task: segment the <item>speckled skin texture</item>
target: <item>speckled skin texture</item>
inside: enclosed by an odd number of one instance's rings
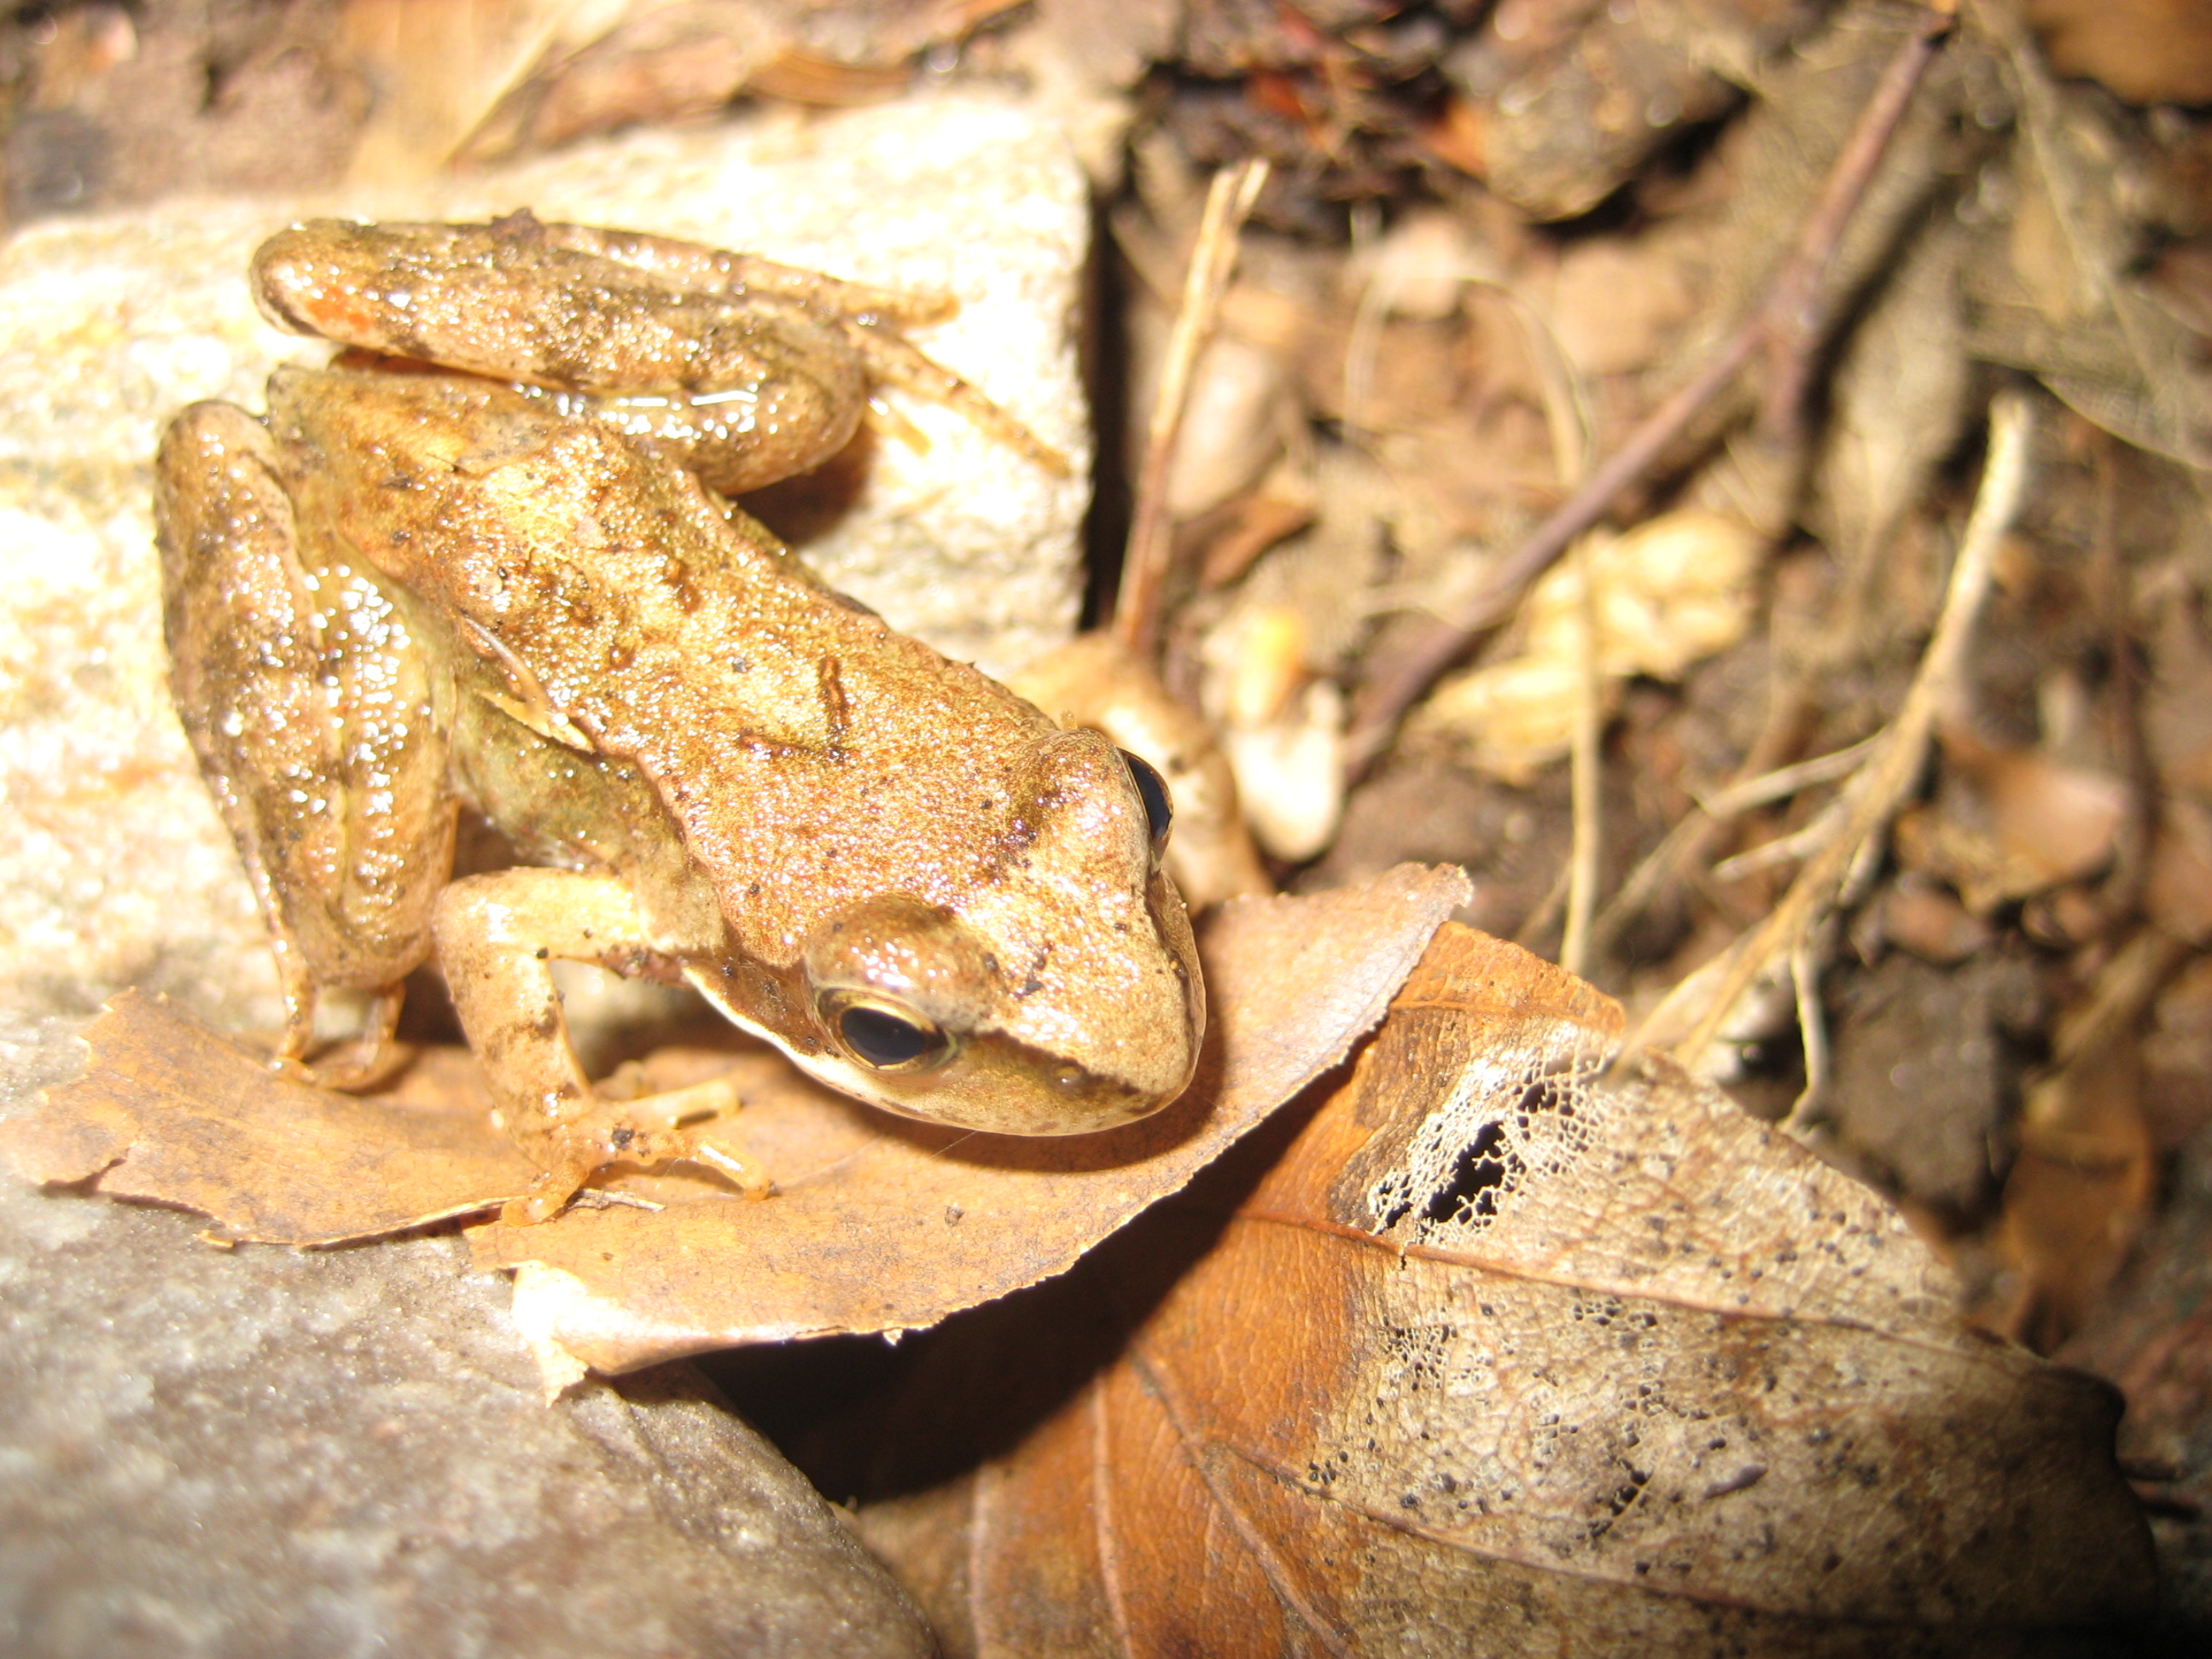
[[[697,480],[799,469],[844,441],[878,362],[927,363],[878,314],[884,295],[700,246],[514,216],[471,227],[313,222],[273,237],[254,258],[255,286],[273,314],[406,355],[272,376],[266,428],[229,404],[195,404],[165,434],[157,463],[157,526],[177,706],[271,918],[292,1013],[283,1053],[306,1054],[318,987],[386,992],[436,943],[458,1011],[516,1139],[550,1177],[530,1214],[540,1219],[599,1164],[643,1155],[636,1136],[676,1110],[605,1114],[569,1058],[549,957],[678,972],[826,1082],[912,1115],[1000,1132],[1059,1134],[1108,1127],[1164,1106],[1189,1079],[1205,1018],[1194,944],[1136,781],[1105,738],[1073,730],[819,584],[771,536]],[[574,878],[488,875],[446,888],[457,796]],[[887,1065],[853,1036],[851,998],[924,1045],[921,1058]],[[528,377],[527,387],[424,365],[425,354]],[[647,424],[621,394],[653,399]]]

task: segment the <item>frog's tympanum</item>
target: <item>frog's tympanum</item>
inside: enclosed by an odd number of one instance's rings
[[[305,223],[270,239],[253,261],[257,297],[274,319],[349,346],[326,369],[280,369],[263,420],[218,402],[187,408],[160,446],[157,509],[173,688],[179,711],[270,921],[289,1014],[281,1060],[307,1056],[319,990],[374,992],[371,1051],[389,1037],[404,977],[434,950],[505,1124],[542,1175],[509,1219],[549,1217],[603,1165],[712,1154],[678,1119],[697,1111],[696,1093],[618,1102],[597,1096],[571,1051],[550,958],[686,982],[836,1089],[900,1113],[994,1132],[1066,1135],[1151,1114],[1183,1090],[1204,1025],[1203,994],[1185,909],[1161,866],[1170,805],[1153,771],[1091,730],[1068,730],[970,666],[949,660],[823,586],[726,495],[808,468],[847,442],[877,380],[939,397],[1042,465],[1059,458],[896,331],[944,307],[682,241],[540,222],[526,213],[474,227]],[[454,878],[456,815],[465,805],[499,827],[528,866]]]

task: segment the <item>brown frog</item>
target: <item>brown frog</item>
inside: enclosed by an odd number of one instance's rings
[[[370,1050],[389,1039],[405,975],[434,951],[508,1132],[543,1173],[508,1218],[544,1218],[605,1165],[696,1156],[736,1166],[678,1122],[726,1099],[695,1091],[618,1102],[599,1097],[573,1054],[549,962],[562,957],[687,983],[825,1083],[896,1112],[994,1132],[1066,1135],[1138,1119],[1173,1100],[1190,1078],[1204,1024],[1204,996],[1185,908],[1161,865],[1170,809],[1156,773],[1095,732],[1073,729],[830,590],[724,495],[805,470],[846,442],[877,380],[941,397],[1044,465],[1059,458],[896,331],[944,307],[687,242],[538,222],[524,213],[480,226],[303,224],[270,239],[254,258],[256,296],[272,319],[349,345],[327,369],[277,371],[264,421],[220,402],[192,405],[167,429],[158,456],[157,515],[175,701],[270,921],[289,1015],[279,1059],[306,1059],[320,990],[374,992]],[[501,830],[528,866],[453,878],[456,813],[466,805]]]

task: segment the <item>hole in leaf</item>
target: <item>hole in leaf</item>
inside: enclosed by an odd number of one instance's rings
[[[1448,1181],[1431,1194],[1423,1211],[1425,1220],[1442,1222],[1462,1217],[1489,1217],[1496,1214],[1498,1190],[1517,1171],[1519,1160],[1510,1154],[1498,1154],[1505,1137],[1502,1124],[1493,1121],[1482,1126],[1474,1140],[1462,1149],[1455,1158]]]

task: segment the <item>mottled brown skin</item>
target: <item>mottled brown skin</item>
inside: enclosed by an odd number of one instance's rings
[[[1066,730],[971,667],[950,661],[821,585],[763,529],[702,486],[697,475],[756,481],[811,465],[848,436],[879,356],[920,355],[872,319],[926,313],[889,296],[713,250],[516,217],[486,227],[301,226],[270,240],[256,259],[257,286],[270,313],[371,349],[463,364],[472,374],[350,354],[329,368],[272,376],[266,424],[220,403],[189,408],[166,434],[156,466],[167,622],[178,705],[270,918],[291,1014],[284,1054],[304,1055],[320,988],[377,991],[386,1030],[401,977],[434,948],[510,1131],[545,1174],[513,1218],[548,1216],[603,1164],[711,1152],[674,1125],[714,1097],[602,1103],[574,1062],[546,961],[559,957],[687,981],[833,1086],[906,1114],[1000,1132],[1060,1134],[1109,1127],[1164,1106],[1189,1078],[1205,1018],[1192,936],[1129,766],[1097,732]],[[775,416],[747,433],[641,433],[634,404],[640,386]],[[463,802],[486,814],[537,867],[451,880],[454,815]],[[928,1039],[911,1060],[866,1035],[879,1014]],[[554,380],[580,381],[592,398],[548,395]],[[749,395],[714,401],[732,374]]]

